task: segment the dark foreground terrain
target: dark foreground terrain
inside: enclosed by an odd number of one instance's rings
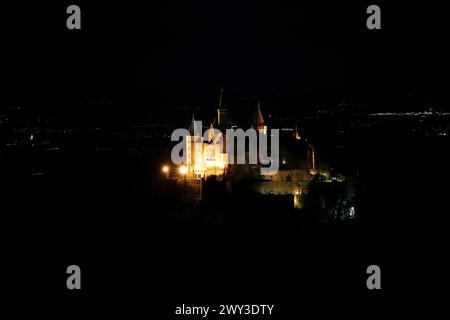
[[[127,316],[145,313],[151,318],[167,318],[176,304],[189,303],[275,303],[278,315],[301,314],[307,310],[322,316],[326,314],[357,314],[355,305],[372,310],[381,310],[390,305],[398,306],[398,295],[417,300],[424,287],[437,281],[428,266],[439,265],[444,256],[442,248],[447,227],[448,140],[444,137],[426,138],[365,139],[348,143],[349,155],[365,180],[365,191],[363,195],[363,216],[356,224],[319,224],[313,220],[296,217],[283,211],[263,208],[249,199],[236,197],[216,205],[210,214],[225,213],[217,220],[208,218],[206,209],[201,213],[158,196],[165,184],[160,175],[159,151],[133,155],[123,152],[98,152],[78,150],[57,150],[42,152],[24,151],[1,155],[2,231],[4,278],[10,296],[33,296],[37,294],[48,303],[64,304],[71,313],[86,314],[85,307],[90,306],[94,315],[116,313]],[[83,271],[83,289],[80,293],[66,291],[65,286],[65,268],[71,264],[79,264]],[[365,267],[376,263],[383,269],[382,292],[369,292],[365,285]],[[36,302],[36,308],[42,308],[42,302]],[[427,277],[415,277],[419,274],[428,273]]]

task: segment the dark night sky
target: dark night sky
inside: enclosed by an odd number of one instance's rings
[[[222,84],[230,91],[259,95],[264,93],[289,91],[303,93],[352,93],[412,92],[439,94],[449,85],[449,53],[445,10],[429,1],[418,3],[407,1],[376,2],[382,9],[382,30],[370,31],[365,26],[367,6],[373,1],[314,1],[307,3],[245,1],[205,1],[192,3],[167,1],[157,5],[152,1],[129,1],[113,4],[109,1],[92,1],[20,1],[7,5],[7,17],[2,19],[2,43],[0,84],[3,92],[45,96],[76,96],[130,94],[165,97],[180,101],[190,95],[194,97],[215,95]],[[82,11],[82,31],[70,31],[66,29],[66,7],[70,4],[79,4]]]

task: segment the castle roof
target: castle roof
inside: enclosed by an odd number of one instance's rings
[[[256,126],[264,126],[265,124],[263,116],[261,110],[260,106],[260,102],[258,102],[257,107],[257,109],[254,115],[254,121],[253,121]]]
[[[194,135],[195,125],[195,120],[194,113],[192,113],[192,119],[190,124],[189,131],[191,135]]]

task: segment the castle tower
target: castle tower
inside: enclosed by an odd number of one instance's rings
[[[212,122],[210,125],[208,138],[208,142],[214,142],[216,138],[216,135],[214,133],[214,127]]]
[[[195,127],[195,120],[194,113],[192,113],[192,117],[189,129],[189,131],[192,136],[194,135]]]
[[[195,127],[195,118],[193,113],[191,123],[189,129],[190,135],[186,137],[186,151],[187,155],[186,158],[187,174],[188,178],[196,178],[204,176],[205,172],[204,172],[203,149],[202,137],[201,128],[196,128],[201,130],[200,132],[196,132]]]
[[[217,112],[217,125],[218,129],[224,132],[224,130],[231,127],[231,122],[228,113],[228,109],[223,106],[223,88],[222,86],[221,90]]]
[[[297,140],[301,140],[302,138],[301,134],[298,128],[298,124],[296,122],[294,129],[294,138]]]
[[[217,110],[216,128],[222,132],[222,153],[226,153],[227,148],[226,137],[226,130],[231,128],[231,120],[228,113],[228,109],[223,106],[223,87],[221,87],[221,90],[219,100],[219,104]]]
[[[255,128],[259,131],[262,131],[264,134],[267,133],[267,126],[264,121],[260,106],[260,102],[258,102],[257,107],[257,109],[255,113],[253,121],[254,123]]]

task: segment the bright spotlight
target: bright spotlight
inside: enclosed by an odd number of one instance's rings
[[[185,175],[186,175],[188,170],[186,166],[181,166],[179,169],[180,174]]]

